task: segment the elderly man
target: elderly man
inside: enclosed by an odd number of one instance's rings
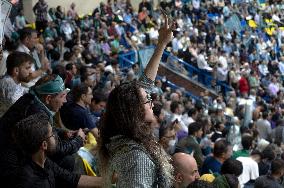
[[[61,138],[56,147],[56,152],[50,156],[55,161],[63,167],[69,169],[70,171],[74,170],[75,158],[71,155],[76,153],[83,144],[85,137],[84,133],[80,128],[79,131],[67,132],[61,129],[55,128],[53,121],[54,114],[59,111],[64,102],[66,102],[66,97],[68,90],[64,88],[64,83],[61,77],[57,75],[48,75],[43,77],[31,88],[29,92],[17,100],[0,119],[0,171],[2,172],[0,175],[0,180],[6,184],[13,184],[18,172],[22,167],[22,160],[24,158],[19,151],[18,147],[14,142],[14,138],[12,132],[14,129],[16,124],[23,119],[33,114],[41,112],[46,114],[49,118],[54,130],[55,134]],[[67,136],[69,139],[65,140]]]
[[[198,170],[197,164],[193,156],[183,153],[177,153],[173,155],[173,165],[175,169],[175,180],[174,187],[177,188],[184,188],[188,186],[191,183],[198,179],[199,179],[200,176]]]

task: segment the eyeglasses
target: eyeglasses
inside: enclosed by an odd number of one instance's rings
[[[47,137],[45,140],[47,140],[52,137],[56,138],[55,137],[55,134],[51,134],[53,135]]]
[[[150,94],[148,92],[146,96],[147,101],[142,104],[146,104],[149,103],[151,108],[152,108],[153,104],[153,102]]]

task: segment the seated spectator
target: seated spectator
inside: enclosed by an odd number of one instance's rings
[[[258,188],[264,188],[268,187],[279,188],[283,187],[280,183],[280,179],[283,177],[284,173],[284,161],[281,159],[277,159],[273,161],[272,160],[271,167],[271,173],[270,173],[266,175],[261,176],[258,178],[256,180],[254,185]]]
[[[240,186],[238,178],[235,175],[231,174],[226,174],[219,176],[217,178],[216,177],[213,183],[215,188],[239,188]]]
[[[97,123],[102,115],[105,109],[107,100],[107,97],[101,93],[97,92],[93,92],[93,96],[90,106],[90,110],[95,119],[94,118],[95,123]]]
[[[50,119],[52,125],[56,134],[61,138],[58,141],[55,154],[51,156],[53,161],[59,164],[63,167],[72,171],[74,170],[75,156],[70,156],[76,153],[83,144],[85,138],[85,134],[79,134],[75,131],[72,132],[57,128],[56,129],[53,120],[54,113],[59,111],[60,108],[66,100],[66,96],[69,89],[65,89],[63,80],[57,75],[48,75],[41,78],[29,92],[17,100],[0,119],[0,148],[1,146],[0,155],[0,168],[1,172],[0,177],[1,181],[6,185],[5,183],[13,185],[14,179],[22,165],[22,161],[19,159],[24,159],[18,151],[18,147],[14,145],[14,140],[12,134],[15,125],[23,119],[31,115],[39,112],[46,113]]]
[[[202,153],[201,148],[197,140],[199,138],[201,138],[203,133],[201,124],[197,122],[193,122],[195,123],[191,123],[188,127],[188,136],[184,138],[181,139],[178,143],[176,147],[176,151],[188,153],[193,153],[193,155],[198,164],[198,168],[201,168],[203,163],[203,157]]]
[[[81,128],[84,129],[86,128],[90,130],[93,135],[97,138],[98,136],[98,131],[96,127],[96,123],[89,109],[93,96],[91,88],[84,84],[80,84],[82,85],[77,86],[72,90],[73,100],[73,101],[68,104],[67,104],[60,110],[60,114],[62,119],[63,124],[69,129],[73,130],[77,130]]]
[[[24,166],[16,180],[15,180],[20,187],[28,188],[33,187],[56,187],[56,182],[59,180],[64,181],[68,187],[76,187],[97,186],[101,186],[102,181],[100,177],[94,177],[76,174],[74,174],[60,167],[55,163],[50,160],[47,156],[51,154],[51,153],[55,153],[58,142],[56,136],[52,130],[51,124],[49,122],[49,118],[46,114],[42,113],[37,113],[26,118],[17,123],[14,132],[16,142],[20,147],[27,157],[27,161]]]
[[[7,74],[3,77],[0,80],[0,117],[8,110],[10,106],[16,102],[21,96],[27,92],[25,88],[21,85],[21,82],[27,82],[29,81],[29,77],[31,73],[31,65],[33,62],[33,58],[27,54],[22,52],[14,52],[8,56],[7,61],[6,59]]]
[[[197,164],[195,160],[191,155],[183,153],[176,153],[175,155],[174,153],[172,160],[173,160],[173,164],[175,171],[175,179],[174,188],[182,188],[186,187],[191,183],[195,181],[200,178],[199,174]]]
[[[232,153],[232,147],[227,141],[223,140],[219,140],[214,144],[213,155],[206,158],[203,164],[201,173],[203,174],[210,173],[215,173],[220,174],[221,172],[221,167],[224,162],[225,161],[231,157]]]
[[[234,152],[232,157],[235,159],[237,159],[239,157],[247,157],[251,154],[249,154],[249,150],[252,148],[253,142],[253,137],[249,135],[243,135],[242,138],[241,142],[242,146],[243,149],[238,151]]]

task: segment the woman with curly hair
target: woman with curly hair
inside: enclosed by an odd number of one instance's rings
[[[172,183],[173,179],[172,173],[173,169],[169,161],[170,159],[160,145],[156,142],[150,125],[154,117],[152,109],[152,101],[150,95],[158,69],[161,57],[166,46],[172,39],[173,23],[169,27],[167,15],[165,15],[165,24],[159,31],[158,43],[154,52],[139,81],[134,81],[129,83],[125,83],[118,86],[110,93],[107,104],[105,113],[100,125],[99,132],[100,130],[99,148],[100,172],[104,180],[105,187],[110,187],[112,183],[116,183],[116,187],[170,187]]]

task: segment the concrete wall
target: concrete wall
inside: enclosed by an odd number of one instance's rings
[[[65,8],[66,12],[67,12],[69,8],[71,3],[74,2],[76,5],[76,10],[77,10],[79,14],[87,14],[93,11],[95,7],[99,6],[99,3],[103,1],[103,2],[107,2],[107,0],[46,0],[49,6],[49,8],[51,7],[55,7],[59,5],[60,5]],[[34,20],[34,15],[32,9],[32,8],[34,5],[38,0],[23,0],[24,12],[26,17],[28,21],[33,22]],[[131,1],[134,8],[135,9],[137,10],[138,8],[139,2],[140,4],[141,0],[133,0]],[[154,0],[157,1],[159,0]]]

